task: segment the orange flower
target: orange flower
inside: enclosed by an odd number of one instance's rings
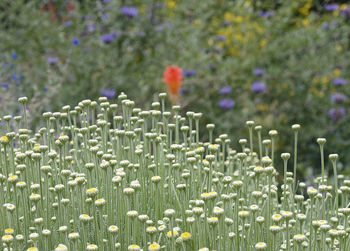
[[[163,74],[163,82],[164,82],[168,85],[168,89],[169,93],[176,96],[178,95],[182,80],[182,73],[181,69],[178,66],[172,65],[171,66],[167,66]]]

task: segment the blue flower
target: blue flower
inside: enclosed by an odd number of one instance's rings
[[[17,78],[17,76],[15,72],[14,74],[12,74],[11,78],[12,80],[16,80]]]
[[[78,45],[79,43],[79,39],[78,38],[74,38],[72,42],[74,46],[75,45]]]
[[[6,89],[9,87],[9,84],[7,83],[3,83],[2,86],[5,90]]]
[[[232,92],[232,87],[230,86],[225,86],[221,88],[220,88],[219,92],[221,95],[228,94]]]
[[[16,52],[12,53],[12,55],[11,55],[13,59],[17,59],[17,57],[18,57],[16,53],[14,53]]]
[[[102,96],[104,96],[108,98],[112,98],[115,97],[116,93],[116,90],[113,88],[102,88],[100,92]]]
[[[333,79],[333,84],[337,86],[341,86],[347,84],[347,80],[343,78],[337,78]]]
[[[219,101],[219,106],[225,109],[231,109],[233,106],[234,108],[235,102],[233,99],[229,98],[224,98]]]
[[[182,70],[182,75],[185,76],[192,76],[196,74],[196,71],[193,69],[190,69],[186,70]]]
[[[251,88],[254,92],[258,93],[262,93],[267,91],[267,88],[265,82],[260,81],[256,81],[252,83]]]
[[[345,95],[338,92],[334,92],[336,93],[332,93],[330,97],[330,100],[333,102],[342,102],[347,100],[347,96],[345,96]]]
[[[45,87],[44,90],[44,92],[48,92],[48,88]]]
[[[329,111],[329,115],[332,120],[337,120],[345,116],[346,114],[345,108],[343,107],[340,107],[336,108],[331,108]]]
[[[123,6],[121,10],[121,13],[126,16],[130,17],[134,17],[138,15],[138,9],[136,7],[132,6]]]
[[[265,69],[261,68],[254,68],[253,70],[253,74],[258,75],[263,75],[265,73]]]

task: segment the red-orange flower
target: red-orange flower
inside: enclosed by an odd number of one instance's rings
[[[164,82],[168,85],[168,89],[169,93],[176,96],[178,95],[182,80],[182,73],[181,69],[178,66],[172,65],[171,66],[167,66],[163,74],[163,82]]]

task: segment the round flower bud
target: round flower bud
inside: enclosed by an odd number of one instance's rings
[[[329,158],[331,161],[336,161],[338,158],[338,154],[331,154],[330,153]]]
[[[73,241],[79,239],[79,235],[80,236],[78,232],[73,232],[68,234],[68,239],[73,240]]]
[[[275,130],[270,130],[269,133],[270,136],[273,137],[277,135],[279,133]]]
[[[119,229],[117,226],[113,225],[112,225],[108,227],[108,231],[111,233],[117,233]]]
[[[91,251],[93,251],[98,250],[98,246],[94,244],[88,244],[86,248],[86,250]]]
[[[258,250],[264,250],[268,247],[267,246],[265,242],[258,242],[257,244],[256,242],[255,248]]]
[[[296,242],[301,243],[306,240],[306,236],[303,234],[295,234],[293,238]]]
[[[300,129],[300,125],[298,124],[293,124],[292,127],[293,132],[294,131],[298,131]]]
[[[324,138],[317,138],[317,143],[321,146],[325,144],[326,143],[326,139]]]
[[[281,157],[283,160],[288,160],[290,157],[290,153],[283,153],[282,152]]]
[[[55,251],[68,251],[67,245],[66,247],[64,244],[60,244],[56,247]]]
[[[12,235],[6,234],[7,235],[3,235],[2,238],[2,242],[8,244],[12,242],[14,238]]]

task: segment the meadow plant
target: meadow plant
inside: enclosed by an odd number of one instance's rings
[[[323,150],[327,147],[325,139],[321,138],[316,141],[320,144],[322,172],[310,186],[296,180],[297,152],[297,132],[302,129],[299,124],[291,127],[295,134],[294,152],[276,155],[275,139],[279,137],[277,130],[270,130],[267,136],[261,133],[262,126],[247,120],[246,127],[247,138],[239,139],[240,149],[233,149],[230,137],[226,134],[213,138],[214,124],[207,124],[209,142],[201,142],[199,132],[202,114],[188,111],[185,117],[179,115],[180,107],[174,106],[167,112],[165,104],[166,93],[159,94],[159,101],[153,102],[150,110],[142,110],[122,92],[116,105],[111,103],[104,96],[97,101],[83,100],[76,107],[64,106],[60,112],[45,112],[42,116],[46,126],[41,128],[35,133],[29,129],[25,111],[18,123],[20,129],[13,131],[10,126],[5,128],[6,132],[0,139],[1,190],[0,197],[0,228],[2,232],[2,250],[127,250],[131,251],[142,250],[286,250],[290,251],[313,250],[350,250],[349,203],[350,180],[337,173],[338,154],[328,155],[333,167],[325,166]],[[278,184],[279,173],[274,165],[279,157],[283,160],[283,184]],[[26,112],[27,98],[20,98],[19,102]],[[334,173],[333,178],[326,175],[331,167]]]

